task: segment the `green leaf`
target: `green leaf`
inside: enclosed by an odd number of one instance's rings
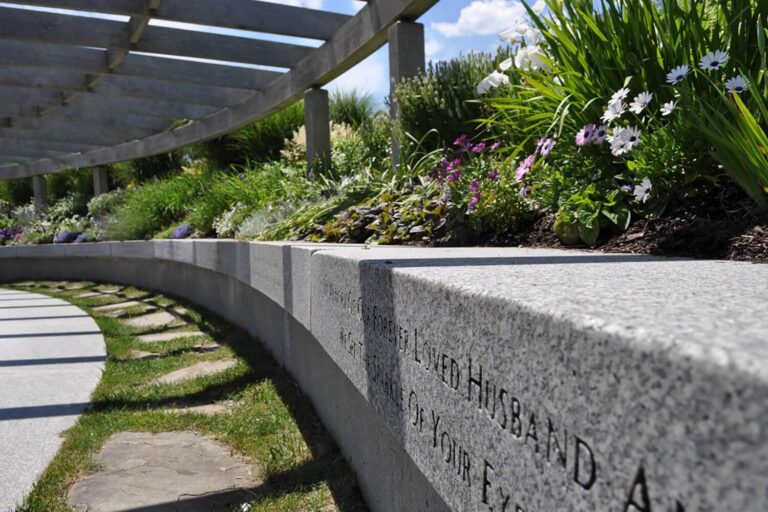
[[[594,246],[599,236],[600,230],[599,224],[595,222],[592,226],[587,226],[579,222],[578,228],[578,232],[581,239],[585,244],[591,247]]]

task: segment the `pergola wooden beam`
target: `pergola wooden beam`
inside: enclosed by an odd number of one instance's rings
[[[69,129],[76,130],[82,126],[96,126],[105,129],[117,129],[121,127],[140,128],[161,131],[169,128],[173,122],[169,119],[158,117],[127,115],[110,117],[101,112],[71,112],[66,109],[62,109],[55,115],[50,115],[43,117],[0,117],[0,127],[27,130],[40,130],[50,126],[55,126],[61,129]]]
[[[248,91],[228,88],[169,82],[164,80],[135,78],[116,75],[107,75],[102,79],[100,85],[91,88],[100,94],[110,96],[148,97],[176,102],[218,106],[231,106],[241,101],[250,95]],[[10,86],[42,90],[91,92],[89,76],[78,72],[21,67],[0,68],[0,86]]]
[[[158,57],[136,54],[128,54],[116,70],[109,71],[107,67],[108,56],[106,50],[73,46],[54,46],[42,43],[7,40],[0,39],[0,66],[10,68],[14,66],[31,67],[79,72],[87,74],[109,73],[113,75],[159,79],[172,82],[251,90],[260,89],[283,74],[278,72],[219,64],[187,61],[174,58]]]
[[[273,34],[323,40],[329,39],[351,16],[337,13],[253,0],[162,0],[157,8],[151,11],[152,17],[158,19]],[[12,0],[6,3],[22,4],[119,15],[138,16],[144,13],[145,4],[144,0]]]
[[[47,128],[43,130],[16,130],[5,128],[0,128],[0,138],[12,138],[18,140],[22,140],[84,144],[95,144],[101,146],[118,144],[145,137],[153,131],[133,128],[126,128],[122,130],[106,131],[98,127],[84,128],[78,131],[64,131]]]
[[[290,68],[313,51],[311,47],[285,43],[155,26],[146,26],[140,40],[131,44],[133,29],[129,24],[116,21],[25,10],[0,6],[0,32],[3,38],[24,41],[35,41],[50,44],[82,46],[108,49],[125,48],[139,52],[207,59],[276,67]]]
[[[65,153],[78,153],[95,149],[100,147],[94,144],[85,144],[65,143],[46,141],[33,141],[10,138],[6,138],[0,137],[0,155],[6,152],[18,150],[41,151],[55,151]]]

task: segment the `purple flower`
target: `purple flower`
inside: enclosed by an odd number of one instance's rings
[[[472,198],[470,200],[467,207],[467,212],[470,213],[476,210],[478,204],[481,198],[481,194],[479,192],[475,194],[474,194]]]
[[[20,237],[23,232],[22,228],[18,226],[12,226],[0,229],[0,241],[6,241],[8,240],[17,241]]]
[[[90,236],[89,231],[88,233],[87,231],[80,234],[74,239],[73,243],[75,244],[79,244],[87,242]]]
[[[522,187],[518,193],[518,197],[519,196],[523,198],[527,197],[530,192],[531,188],[531,186],[530,185],[526,185]]]
[[[620,189],[625,192],[632,193],[634,189],[633,185],[625,184],[623,185],[621,185]]]
[[[496,142],[491,146],[490,151],[496,152],[501,146],[501,144],[500,142]]]
[[[60,232],[56,234],[53,240],[54,244],[64,244],[73,242],[78,235],[78,233],[71,232],[66,230]]]
[[[174,230],[170,237],[173,239],[181,239],[189,237],[193,231],[192,227],[188,224],[184,223]]]
[[[576,144],[582,147],[592,143],[595,139],[597,128],[596,124],[587,124],[580,130],[576,136]]]
[[[469,186],[469,190],[476,193],[477,192],[481,189],[480,188],[481,184],[479,180],[474,180]]]
[[[461,151],[465,152],[469,150],[471,146],[471,145],[468,140],[468,136],[466,135],[461,135],[454,141],[453,145],[458,147],[461,148]]]
[[[448,175],[446,181],[451,182],[455,182],[459,180],[462,174],[461,170],[457,169]]]
[[[551,138],[541,138],[537,143],[537,149],[540,153],[542,157],[547,157],[551,153],[553,149],[556,144],[556,140]]]
[[[483,142],[481,142],[472,147],[472,152],[476,153],[477,154],[481,153],[486,150],[487,145]]]
[[[535,162],[536,155],[535,153],[528,156],[518,167],[515,174],[515,182],[517,183],[521,182],[526,175],[530,172]]]
[[[499,173],[498,169],[493,169],[487,173],[487,178],[491,181],[495,182],[499,180]]]

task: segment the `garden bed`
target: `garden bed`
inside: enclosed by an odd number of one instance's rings
[[[630,225],[626,232],[599,240],[596,248],[604,252],[645,254],[665,256],[746,261],[757,263],[768,263],[768,213],[757,210],[749,199],[744,197],[738,189],[733,188],[717,197],[709,197],[702,201],[678,206],[659,219],[638,219]],[[490,245],[515,245],[546,248],[566,248],[553,233],[554,215],[545,215],[532,224],[529,231],[509,238],[489,241]]]

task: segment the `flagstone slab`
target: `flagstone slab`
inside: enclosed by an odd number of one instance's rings
[[[126,301],[128,302],[123,302],[94,307],[93,310],[98,312],[105,311],[109,311],[132,308],[138,306],[142,306],[143,303],[135,301]]]
[[[201,377],[214,375],[235,367],[238,363],[236,359],[230,358],[210,361],[205,361],[183,368],[162,376],[154,380],[153,383],[158,384],[169,384],[178,383]]]
[[[188,338],[206,336],[206,334],[200,331],[181,331],[177,332],[168,332],[148,334],[138,336],[138,340],[143,343],[153,343],[169,341]]]
[[[193,350],[201,352],[209,352],[217,350],[223,346],[214,341],[204,343],[196,344],[191,347]]]
[[[252,491],[260,485],[256,466],[243,458],[232,454],[230,449],[209,437],[190,432],[168,432],[162,433],[127,432],[113,435],[94,458],[102,470],[76,483],[69,492],[68,504],[79,511],[98,512],[150,511],[157,512],[204,512],[233,510],[241,504],[253,499]]]
[[[138,350],[132,350],[130,354],[131,355],[131,359],[136,360],[155,360],[161,358],[161,354],[150,352]]]
[[[136,327],[141,328],[166,326],[170,324],[176,325],[177,316],[166,311],[159,311],[127,320],[126,324],[132,327]]]
[[[209,416],[219,414],[230,414],[237,404],[233,401],[222,401],[208,404],[184,405],[171,407],[164,409],[165,412],[173,414],[195,413]]]
[[[107,294],[100,292],[86,292],[75,296],[75,298],[82,299],[84,299],[93,298],[106,296]]]

